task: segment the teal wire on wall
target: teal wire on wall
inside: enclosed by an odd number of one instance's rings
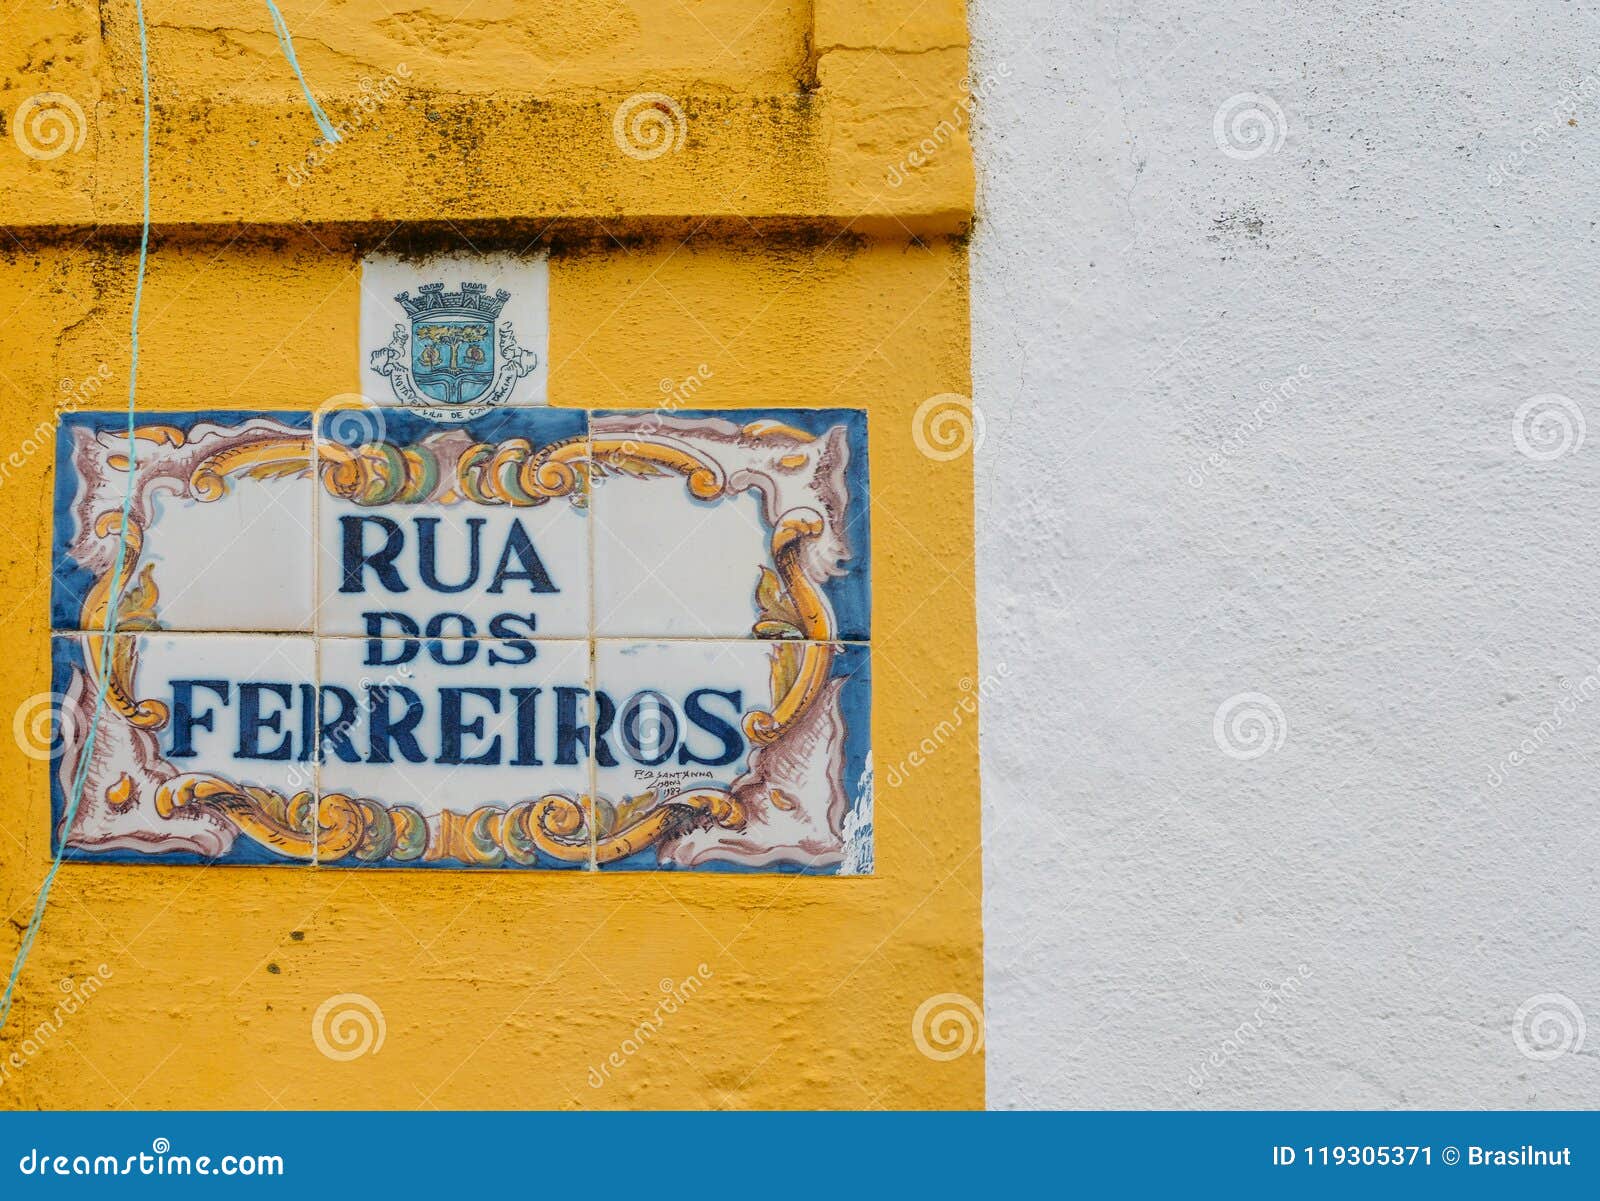
[[[128,447],[127,483],[122,504],[120,533],[104,623],[96,699],[82,754],[68,797],[58,837],[60,841],[37,897],[0,1001],[0,1032],[8,1021],[16,986],[42,923],[51,890],[62,863],[67,832],[72,826],[83,795],[95,741],[106,700],[116,621],[116,611],[125,565],[128,525],[135,484],[137,444],[133,434],[139,347],[139,316],[145,275],[150,227],[150,126],[151,118],[147,36],[141,0],[134,0],[139,31],[143,113],[142,196],[142,230],[130,330],[130,365],[126,408]]]
[[[287,25],[273,0],[264,0],[271,13],[284,56],[297,77],[306,100],[324,138],[331,143],[337,143],[342,140],[315,98],[300,68],[294,49],[291,35]]]
[[[128,530],[136,478],[135,402],[139,360],[139,326],[151,223],[151,118],[148,39],[141,0],[134,0],[139,37],[143,111],[142,130],[142,227],[130,327],[130,363],[126,407],[128,450],[127,483],[121,509],[121,523],[102,636],[97,694],[81,755],[58,830],[58,846],[38,894],[0,1000],[0,1031],[4,1030],[12,1008],[16,987],[41,927],[49,896],[63,861],[67,833],[72,828],[86,787],[88,770],[107,697],[116,624],[116,613],[125,567]],[[331,143],[342,140],[312,94],[297,61],[288,28],[273,0],[266,0],[286,59],[294,72],[323,136]]]

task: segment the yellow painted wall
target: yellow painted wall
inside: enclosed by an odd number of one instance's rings
[[[929,396],[969,392],[965,242],[973,189],[963,121],[963,8],[945,0],[612,1],[422,5],[396,17],[374,0],[283,5],[307,72],[337,123],[372,81],[408,61],[411,79],[296,188],[285,177],[315,144],[315,129],[275,45],[264,5],[151,0],[156,234],[142,311],[141,409],[307,408],[355,388],[360,253],[459,246],[551,250],[551,402],[563,406],[657,405],[662,381],[709,369],[696,406],[865,406],[871,421],[877,875],[855,879],[677,874],[475,873],[69,865],[63,869],[0,1053],[27,1052],[0,1080],[0,1106],[17,1107],[956,1107],[983,1103],[982,1054],[931,1059],[912,1036],[913,1012],[936,993],[982,999],[977,726],[969,719],[896,788],[884,776],[954,713],[976,677],[971,458],[929,458],[913,436],[914,415]],[[49,689],[48,610],[52,448],[33,433],[86,378],[107,376],[95,408],[118,408],[126,386],[138,195],[138,76],[131,3],[20,10],[0,56],[0,279],[0,612],[0,719]],[[4,741],[0,797],[0,950],[8,964],[48,863],[48,768]],[[309,1036],[316,1007],[335,993],[364,993],[380,1005],[388,1028],[382,1051],[347,1063],[327,1059]],[[618,152],[611,119],[622,99],[641,90],[671,94],[686,114],[684,148],[647,162]],[[41,90],[73,95],[85,112],[83,147],[48,160],[23,155],[14,140],[17,106]],[[589,1078],[664,995],[705,964],[706,987],[598,1089]],[[64,980],[86,981],[103,964],[104,987],[41,1046],[29,1034],[50,1017]],[[886,177],[926,140],[921,165],[897,188]]]

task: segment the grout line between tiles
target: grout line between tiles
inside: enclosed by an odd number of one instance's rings
[[[818,644],[871,646],[871,638],[822,638],[818,639],[764,638],[736,635],[714,636],[682,636],[649,634],[582,636],[576,635],[549,636],[538,634],[515,637],[493,637],[485,635],[466,637],[346,634],[319,634],[309,630],[231,629],[207,630],[153,629],[119,631],[115,638],[304,638],[322,642],[378,641],[384,643],[413,641],[451,643],[472,641],[482,643],[532,642],[537,644],[616,643],[628,644],[651,643],[730,645],[803,645]],[[48,632],[50,637],[77,637],[97,634],[94,630],[57,628]]]
[[[322,764],[322,720],[323,716],[322,693],[323,672],[322,667],[321,519],[323,503],[320,478],[321,434],[322,421],[314,410],[311,419],[311,471],[310,482],[312,494],[311,518],[312,596],[312,626],[314,633],[313,657],[315,709],[313,721],[313,770],[314,788],[311,808],[312,842],[311,868],[321,868],[320,810],[323,793]]]
[[[587,870],[598,873],[598,767],[597,763],[598,689],[598,666],[596,633],[597,609],[596,601],[598,521],[593,460],[594,439],[593,432],[594,410],[587,410],[585,416],[584,484],[587,508],[585,515],[588,579],[588,601],[587,642],[589,673],[588,719],[589,723],[588,756],[589,761],[588,818],[590,852]]]

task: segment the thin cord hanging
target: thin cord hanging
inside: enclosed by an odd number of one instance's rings
[[[324,138],[331,143],[338,143],[343,140],[331,123],[315,98],[299,66],[288,26],[273,0],[265,0],[273,19],[284,56],[298,79],[306,100]]]
[[[151,116],[148,39],[141,0],[134,0],[139,36],[143,111],[142,132],[142,228],[130,328],[130,365],[126,409],[128,449],[127,483],[122,504],[118,543],[103,629],[96,700],[81,755],[58,831],[59,845],[39,892],[0,1000],[0,1031],[4,1030],[12,1008],[16,986],[39,933],[52,887],[62,864],[67,836],[73,825],[83,797],[96,738],[107,697],[116,626],[116,611],[126,565],[127,537],[136,480],[135,400],[139,358],[139,320],[146,272],[151,221]],[[285,56],[295,74],[322,135],[332,144],[342,140],[311,92],[298,63],[288,28],[273,0],[266,0]]]
[[[122,505],[118,545],[103,630],[96,701],[80,760],[58,832],[58,848],[36,898],[34,909],[20,944],[0,1004],[0,1032],[4,1029],[11,1010],[16,986],[42,924],[51,889],[62,864],[66,841],[82,800],[97,733],[107,697],[119,598],[126,563],[127,537],[136,476],[137,449],[134,414],[139,352],[139,320],[150,235],[151,141],[151,114],[147,36],[141,0],[134,0],[139,31],[143,116],[142,190],[142,230],[130,329],[131,354],[126,409],[128,448],[127,484]]]

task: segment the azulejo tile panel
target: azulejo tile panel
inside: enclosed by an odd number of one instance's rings
[[[134,491],[120,576],[116,565],[128,464],[124,414],[78,414],[63,420],[58,458],[54,651],[57,735],[51,768],[58,836],[72,857],[127,861],[390,867],[858,873],[872,871],[870,611],[866,420],[855,410],[608,412],[513,406],[438,421],[421,409],[360,405],[317,414],[217,412],[137,418]],[[119,636],[99,635],[113,605]]]
[[[52,766],[52,818],[57,844],[65,837],[64,857],[149,862],[260,864],[309,861],[314,854],[316,794],[316,645],[310,636],[179,633],[100,634],[54,634],[52,656],[56,722]],[[96,721],[97,681],[108,669],[112,681]],[[64,829],[72,798],[77,797],[76,819]]]
[[[593,860],[587,798],[590,790],[590,655],[587,641],[362,639],[334,638],[321,641],[322,750],[321,793],[326,810],[360,810],[360,822],[322,836],[318,861],[345,865],[517,867],[587,867]]]

